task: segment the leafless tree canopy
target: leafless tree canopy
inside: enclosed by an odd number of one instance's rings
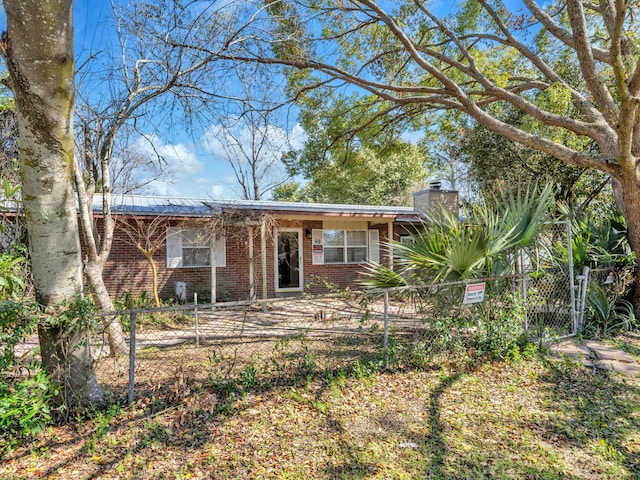
[[[179,119],[189,117],[223,98],[229,100],[228,89],[220,88],[233,63],[228,58],[245,39],[245,31],[251,22],[243,2],[202,3],[161,0],[153,2],[136,2],[115,8],[118,45],[113,52],[91,55],[78,76],[79,94],[80,141],[75,164],[76,189],[78,193],[86,255],[84,272],[93,288],[97,305],[105,312],[113,309],[101,276],[112,245],[115,225],[111,210],[111,193],[117,190],[126,190],[144,183],[145,179],[135,174],[139,166],[152,167],[153,175],[145,177],[147,181],[163,171],[163,159],[158,156],[157,160],[131,148],[124,148],[126,136],[134,132],[144,137],[174,127]],[[103,233],[97,236],[92,216],[92,199],[95,191],[102,192]],[[99,75],[97,65],[104,65],[103,75]]]

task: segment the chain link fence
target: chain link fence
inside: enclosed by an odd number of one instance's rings
[[[511,354],[523,337],[538,343],[575,334],[582,328],[588,285],[598,283],[617,289],[624,279],[615,277],[609,282],[610,270],[579,275],[574,283],[572,272],[570,232],[566,223],[551,225],[536,250],[522,255],[517,261],[519,275],[403,288],[356,292],[346,291],[324,296],[307,296],[249,302],[180,305],[162,308],[141,308],[113,313],[96,322],[89,339],[98,379],[116,399],[151,399],[163,396],[169,400],[180,398],[189,384],[229,393],[240,390],[303,382],[311,376],[343,374],[347,372],[434,365],[454,359],[486,355],[503,356]],[[109,345],[108,326],[117,321],[125,332],[119,355],[112,355],[115,345]],[[37,350],[37,337],[33,335],[20,345],[20,354]]]
[[[504,356],[527,334],[539,341],[538,331],[569,322],[565,304],[559,305],[553,288],[541,286],[560,284],[561,280],[548,272],[542,279],[522,275],[413,287],[261,301],[178,306],[170,308],[130,310],[110,317],[111,321],[120,321],[125,329],[129,356],[110,356],[105,333],[94,335],[93,343],[98,378],[117,397],[130,399],[163,395],[178,396],[187,381],[212,386],[216,391],[305,381],[308,376],[387,366],[426,366],[462,356],[493,355]]]
[[[526,284],[526,300],[528,307],[526,311],[526,329],[530,337],[539,340],[550,340],[575,335],[578,329],[576,314],[576,301],[575,297],[576,287],[571,287],[569,273],[564,268],[550,268],[538,274],[524,277]]]
[[[601,268],[589,269],[585,272],[588,276],[588,285],[587,292],[597,288],[602,289],[610,298],[623,297],[627,294],[632,287],[634,280],[632,268],[615,268]]]
[[[582,311],[578,314],[579,330],[589,336],[610,336],[620,331],[626,331],[638,326],[629,295],[634,283],[633,269],[623,265],[604,268],[597,268],[593,269],[585,268],[581,278],[583,292],[582,296],[583,300]]]
[[[534,250],[521,254],[519,264],[523,277],[524,284],[522,289],[527,305],[525,324],[526,331],[531,338],[542,341],[546,341],[576,335],[579,328],[577,310],[583,308],[581,293],[581,285],[576,284],[574,271],[571,232],[571,224],[567,221],[561,221],[548,225],[537,241]]]

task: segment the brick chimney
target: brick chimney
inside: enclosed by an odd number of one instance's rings
[[[437,180],[429,182],[429,188],[424,190],[420,191],[414,193],[414,210],[420,213],[443,209],[454,215],[459,215],[459,202],[458,191],[454,190],[442,190],[442,181]]]

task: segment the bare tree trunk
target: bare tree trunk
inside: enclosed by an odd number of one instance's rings
[[[84,268],[84,272],[94,296],[95,303],[100,312],[110,312],[114,310],[113,303],[104,284],[103,275],[104,265],[109,254],[115,226],[109,211],[105,214],[104,230],[102,243],[103,251],[99,252],[93,225],[92,204],[93,194],[90,195],[86,188],[79,167],[74,162],[74,175],[79,204],[81,225],[84,239],[87,259]],[[119,322],[108,317],[103,317],[103,324],[108,336],[110,356],[123,355],[128,352],[127,344],[122,327]],[[107,214],[109,217],[107,222]]]
[[[151,267],[152,273],[152,285],[153,295],[155,306],[160,307],[161,305],[158,290],[158,278],[157,267],[153,258],[154,253],[153,251],[149,252],[142,249],[139,249],[144,255],[148,261]]]
[[[114,311],[114,307],[103,280],[103,266],[97,266],[94,262],[90,262],[85,265],[84,271],[86,279],[89,281],[95,303],[100,312],[110,312]],[[110,354],[111,356],[124,355],[128,353],[128,342],[124,335],[122,327],[117,318],[103,317],[103,325],[107,333]]]
[[[7,32],[3,34],[0,50],[5,60],[9,74],[8,84],[15,96],[19,126],[20,154],[23,202],[28,233],[36,298],[43,307],[52,307],[73,299],[82,289],[81,259],[78,227],[73,190],[73,161],[74,149],[73,134],[74,68],[72,0],[5,0],[3,4],[7,14]],[[102,402],[103,394],[97,383],[92,367],[92,357],[82,325],[56,322],[52,320],[40,323],[39,335],[43,365],[62,386],[63,399],[71,400],[74,404]]]
[[[96,182],[98,178],[97,169],[93,160],[93,152],[91,144],[91,137],[85,124],[84,133],[85,167],[88,171],[86,176],[87,180],[86,184],[77,163],[74,164],[74,175],[80,210],[80,219],[87,252],[87,260],[84,270],[85,276],[93,293],[95,303],[101,313],[114,311],[114,306],[104,283],[103,275],[104,265],[109,252],[105,255],[100,255],[97,248],[99,240],[97,233],[94,229],[93,198],[96,188]],[[111,356],[124,355],[128,353],[127,343],[122,327],[117,319],[105,316],[102,320],[107,336]],[[112,231],[104,234],[107,239],[112,239],[113,221],[105,222],[105,230],[111,227]]]

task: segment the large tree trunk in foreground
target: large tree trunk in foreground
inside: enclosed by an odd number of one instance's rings
[[[634,287],[632,302],[634,306],[636,315],[640,319],[640,275],[637,264],[640,257],[640,179],[636,180],[637,174],[633,171],[629,173],[613,187],[617,203],[619,198],[622,200],[623,213],[627,223],[627,236],[629,244],[636,257],[636,267]],[[615,188],[618,184],[621,188]]]
[[[52,314],[51,308],[74,299],[82,290],[80,243],[73,189],[73,162],[74,148],[72,124],[74,100],[74,53],[73,49],[72,0],[7,0],[3,2],[7,15],[7,31],[3,36],[0,50],[6,62],[9,75],[8,84],[15,96],[19,126],[20,155],[23,202],[28,233],[36,300]],[[53,317],[40,324],[39,333],[43,365],[63,387],[61,400],[74,404],[99,403],[103,397],[92,369],[92,358],[85,332],[76,325],[60,322]]]

